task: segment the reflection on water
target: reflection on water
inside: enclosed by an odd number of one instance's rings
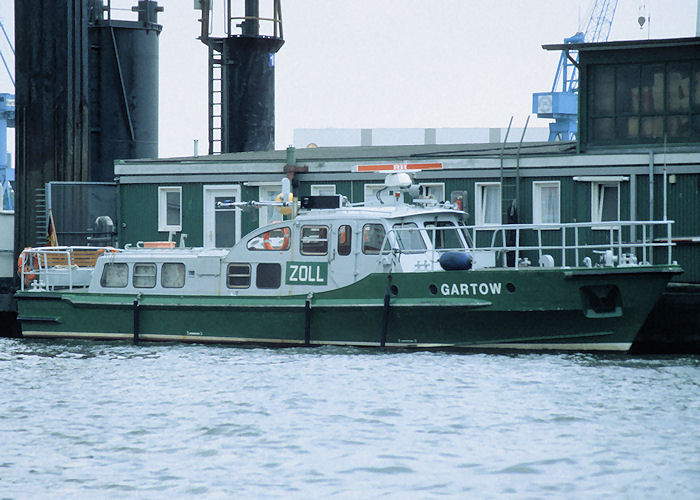
[[[695,498],[700,477],[700,357],[636,357],[625,355],[509,353],[388,352],[350,348],[272,349],[170,344],[35,341],[0,339],[0,498],[55,495],[161,497],[165,495],[215,497],[395,497],[470,496],[476,497]]]

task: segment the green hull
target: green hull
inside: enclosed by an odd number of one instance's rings
[[[139,340],[268,344],[273,345],[344,345],[413,348],[472,348],[606,350],[626,351],[670,278],[681,270],[676,266],[651,266],[642,268],[547,269],[535,268],[525,270],[499,269],[461,272],[373,274],[348,287],[307,296],[268,297],[201,296],[129,295],[64,292],[22,292],[17,294],[19,317],[24,337],[107,339],[132,339],[136,335]]]

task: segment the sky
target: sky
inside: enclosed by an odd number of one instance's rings
[[[393,128],[506,127],[512,115],[514,126],[523,126],[531,110],[531,93],[551,90],[559,53],[543,50],[541,45],[559,43],[583,27],[593,0],[431,0],[282,0],[285,43],[276,56],[276,146],[279,150],[292,144],[294,128]],[[195,138],[203,155],[207,147],[207,48],[198,40],[200,12],[193,9],[193,0],[159,0],[165,11],[158,16],[163,29],[160,39],[159,157],[191,155]],[[695,36],[698,0],[619,0],[609,41]],[[0,0],[0,19],[13,34],[13,0]],[[0,92],[13,92],[9,78],[0,67]],[[532,115],[529,126],[546,127],[548,122]],[[113,5],[133,6],[137,0],[113,0]],[[642,14],[651,20],[641,30],[637,19]],[[10,50],[0,42],[4,55]],[[260,0],[263,7],[273,0]]]

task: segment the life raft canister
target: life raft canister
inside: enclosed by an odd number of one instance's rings
[[[24,286],[30,286],[31,282],[37,279],[37,274],[32,272],[38,269],[38,257],[36,253],[31,251],[31,247],[26,247],[20,254],[18,260],[18,275],[23,278]]]

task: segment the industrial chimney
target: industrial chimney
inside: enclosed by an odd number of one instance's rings
[[[197,0],[196,5],[202,11],[201,22],[202,30],[200,38],[209,48],[209,154],[229,152],[261,151],[274,149],[274,56],[284,43],[281,16],[281,0],[271,0],[265,7],[271,10],[268,16],[261,15],[260,0],[239,0],[236,5],[232,5],[232,0],[225,0],[222,14],[218,19],[221,31],[215,37],[213,29],[216,25],[211,0]]]

